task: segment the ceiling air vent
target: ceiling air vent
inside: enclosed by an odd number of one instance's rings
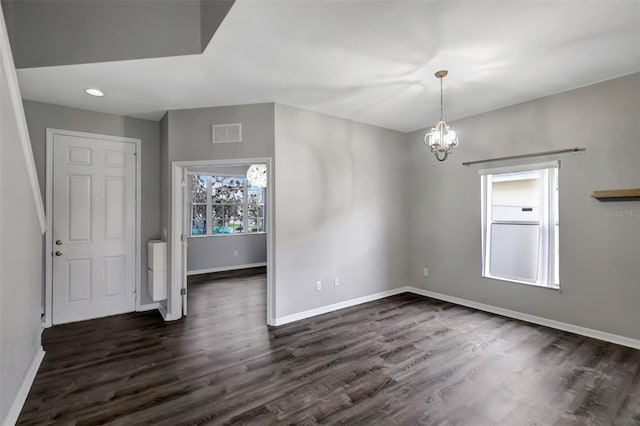
[[[213,125],[213,143],[218,143],[241,142],[242,140],[242,123],[231,123],[229,124],[225,124]]]

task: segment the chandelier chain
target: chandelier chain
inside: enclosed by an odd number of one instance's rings
[[[440,93],[441,91],[440,102],[440,119],[442,122],[443,118],[443,77],[440,77],[440,82],[441,88]]]

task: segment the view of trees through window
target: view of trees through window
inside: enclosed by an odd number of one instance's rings
[[[191,204],[192,218],[191,235],[208,235],[265,232],[264,210],[265,189],[251,186],[245,177],[231,176],[215,176],[193,175],[191,179]]]

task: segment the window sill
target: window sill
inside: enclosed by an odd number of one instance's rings
[[[260,235],[263,235],[268,233],[266,232],[253,232],[249,233],[230,233],[226,234],[224,233],[205,235],[206,234],[198,235],[189,235],[188,238],[197,238],[218,237],[240,236]]]
[[[491,275],[482,275],[483,278],[504,282],[512,283],[522,285],[544,289],[553,290],[561,293],[561,289],[559,286],[555,287],[551,287],[529,282],[506,278],[490,276]]]

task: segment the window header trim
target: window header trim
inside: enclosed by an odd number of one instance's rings
[[[560,160],[554,160],[545,162],[525,164],[514,166],[498,167],[500,168],[483,169],[478,171],[479,175],[483,176],[484,175],[494,174],[511,173],[528,171],[535,170],[554,168],[560,168]]]

